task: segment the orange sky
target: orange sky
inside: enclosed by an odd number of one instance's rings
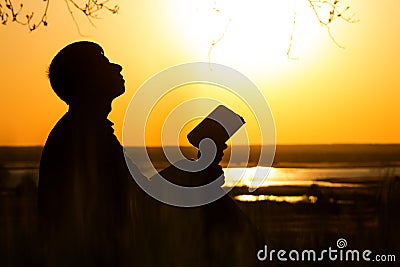
[[[79,20],[84,37],[79,34],[62,1],[52,1],[48,16],[49,26],[30,33],[24,27],[17,25],[0,26],[0,71],[1,83],[0,92],[1,122],[0,145],[43,145],[50,130],[67,108],[53,93],[46,77],[46,70],[52,58],[62,47],[71,42],[84,39],[95,41],[101,44],[110,60],[123,66],[127,93],[113,102],[113,110],[110,117],[115,123],[116,135],[121,136],[124,113],[130,99],[140,85],[148,78],[167,67],[191,61],[207,61],[210,43],[226,29],[225,36],[212,50],[211,61],[235,68],[250,78],[263,92],[269,103],[275,119],[277,144],[324,143],[400,143],[399,109],[400,93],[400,23],[398,19],[399,0],[366,1],[358,0],[346,0],[359,22],[354,24],[339,23],[332,26],[333,35],[346,49],[338,48],[316,21],[304,0],[272,1],[262,7],[263,0],[237,1],[233,7],[223,1],[216,1],[221,11],[217,14],[213,9],[212,1],[157,0],[137,1],[120,1],[120,15],[101,14],[102,19],[95,21],[96,28],[90,27],[84,19]],[[297,60],[288,59],[285,55],[290,36],[294,2],[298,10],[293,52]],[[157,145],[157,137],[151,145]]]

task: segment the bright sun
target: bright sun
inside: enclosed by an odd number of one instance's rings
[[[286,62],[298,57],[316,48],[318,39],[321,34],[321,28],[307,0],[219,0],[215,1],[209,0],[199,0],[195,1],[180,1],[180,7],[176,16],[181,30],[179,34],[187,39],[194,51],[203,58],[210,58],[210,61],[248,69],[253,73],[261,72],[265,73],[271,71],[275,73],[284,66]],[[288,49],[291,43],[291,50],[288,57]],[[294,19],[296,15],[296,23],[294,28]],[[293,33],[293,42],[290,41]],[[216,45],[212,46],[213,41]]]

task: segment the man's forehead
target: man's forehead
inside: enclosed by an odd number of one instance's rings
[[[104,62],[108,63],[109,61],[109,60],[104,54],[104,52],[99,52],[101,53],[96,53],[91,55],[90,58],[92,60],[95,62],[101,63]]]

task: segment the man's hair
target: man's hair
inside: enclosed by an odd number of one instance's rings
[[[55,93],[64,101],[69,104],[75,100],[78,97],[80,93],[85,93],[77,90],[80,84],[90,77],[88,77],[90,72],[100,55],[104,53],[103,49],[98,44],[87,41],[80,41],[68,45],[61,50],[53,59],[48,70],[48,76],[52,87]]]

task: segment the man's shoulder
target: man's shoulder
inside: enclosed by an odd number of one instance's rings
[[[72,134],[73,136],[75,131],[74,130],[73,123],[68,117],[66,113],[55,125],[49,134],[48,139],[47,137],[46,145],[50,144],[56,140],[61,139],[66,139],[72,137]]]
[[[72,115],[67,112],[56,124],[53,128],[48,137],[48,141],[51,139],[56,139],[73,140],[77,141],[81,139],[85,140],[86,139],[94,140],[98,139],[103,138],[106,133],[112,132],[112,128],[109,124],[105,123],[104,124],[86,119],[82,119],[77,116]]]

